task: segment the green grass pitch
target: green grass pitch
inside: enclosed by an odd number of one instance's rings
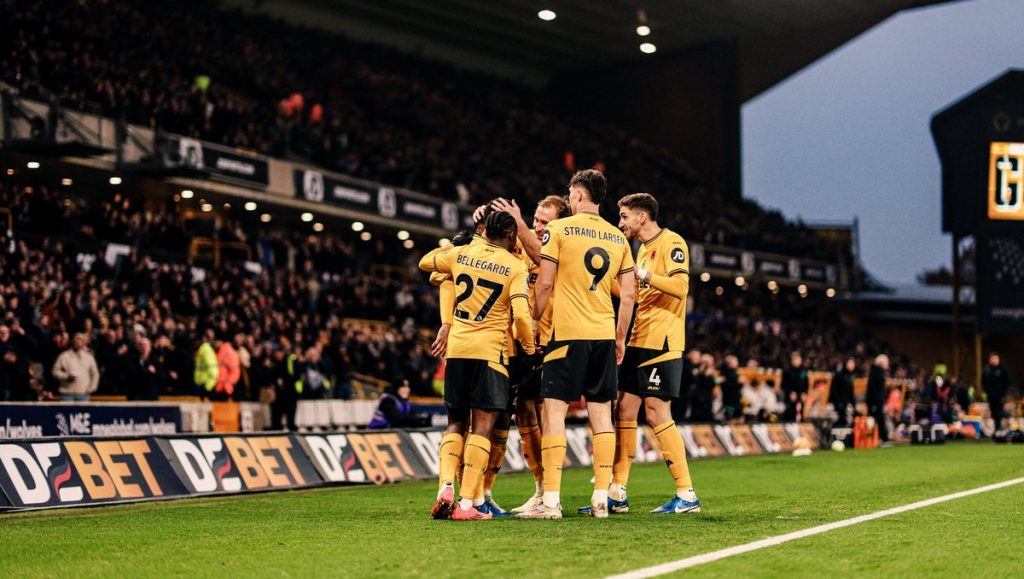
[[[589,469],[565,471],[562,502],[567,516],[561,521],[498,520],[468,524],[429,519],[435,489],[434,482],[410,482],[382,487],[357,487],[16,514],[0,516],[0,577],[135,577],[142,576],[255,577],[424,576],[594,577],[628,571],[942,495],[1024,476],[1024,447],[975,442],[836,453],[822,450],[804,459],[781,455],[693,461],[690,468],[705,510],[700,514],[660,517],[645,512],[671,497],[672,483],[666,468],[659,464],[635,466],[629,492],[633,512],[600,521],[575,515],[575,508],[590,501]],[[681,573],[701,577],[1021,577],[1024,567],[1024,485],[1018,485],[869,522],[696,567]],[[531,495],[533,483],[528,474],[502,476],[498,481],[495,498],[508,509]]]

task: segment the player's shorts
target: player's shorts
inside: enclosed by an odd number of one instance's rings
[[[541,397],[573,402],[585,395],[587,402],[606,402],[616,399],[616,377],[615,340],[571,340],[569,341],[553,341],[548,344],[543,362],[540,392]]]
[[[518,396],[523,399],[535,399],[540,397],[541,379],[543,363],[543,356],[539,354],[533,356],[525,357],[530,367],[521,380],[518,393]]]
[[[539,397],[540,385],[540,357],[535,355],[531,356],[521,354],[511,358],[509,367],[511,391],[509,412],[514,412],[520,399],[535,399]]]
[[[654,397],[668,400],[678,398],[683,368],[682,351],[667,351],[627,346],[619,372],[619,390],[642,397]]]
[[[476,359],[448,358],[445,370],[445,404],[447,408],[458,409],[475,409],[495,411],[503,411],[508,408],[510,399],[508,370],[503,364]]]

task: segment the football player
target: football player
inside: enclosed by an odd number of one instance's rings
[[[607,498],[615,452],[615,435],[612,422],[611,403],[616,397],[616,366],[624,354],[626,336],[632,315],[634,295],[634,263],[627,240],[618,229],[599,216],[599,206],[606,194],[607,182],[601,172],[592,169],[576,172],[569,184],[569,203],[573,216],[550,222],[542,237],[541,263],[533,307],[533,318],[540,321],[553,293],[552,327],[544,357],[540,394],[542,398],[542,434],[543,497],[540,506],[515,516],[527,519],[560,519],[562,515],[560,500],[562,469],[566,453],[565,420],[569,404],[585,395],[593,439],[594,486],[591,515],[600,518],[608,517]],[[617,317],[612,302],[612,285],[618,279],[620,305]]]

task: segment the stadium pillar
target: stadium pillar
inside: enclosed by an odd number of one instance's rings
[[[10,138],[12,133],[11,130],[11,122],[13,107],[12,92],[5,90],[0,93],[0,140]]]
[[[983,356],[983,336],[980,327],[976,326],[974,346],[974,383],[977,389],[981,387]]]
[[[960,319],[961,312],[960,301],[960,288],[961,284],[960,273],[960,246],[961,236],[954,233],[953,238],[952,291],[953,292],[952,299],[953,316],[952,325],[952,351],[953,355],[952,368],[954,376],[960,377],[960,362],[959,341]]]
[[[115,129],[115,166],[120,167],[124,164],[124,149],[128,133],[128,124],[125,115],[122,113],[117,119]]]

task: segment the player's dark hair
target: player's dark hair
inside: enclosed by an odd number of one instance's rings
[[[557,220],[571,216],[571,209],[567,201],[564,197],[556,195],[549,195],[541,200],[537,205],[541,207],[549,207],[555,210]]]
[[[472,230],[466,229],[458,232],[452,239],[452,246],[460,246],[467,245],[472,239],[476,233]]]
[[[487,203],[484,208],[483,212],[479,220],[475,222],[475,225],[478,230],[482,227],[484,227],[489,217],[494,214],[496,210],[491,203]]]
[[[618,203],[618,207],[626,207],[630,209],[644,211],[652,221],[656,221],[658,216],[659,208],[658,202],[653,196],[648,193],[633,193],[620,199]]]
[[[587,191],[591,201],[597,204],[603,203],[607,190],[607,181],[603,174],[599,171],[594,169],[588,169],[579,171],[573,175],[568,186],[580,185]]]
[[[489,215],[486,221],[486,237],[491,241],[512,238],[517,234],[518,228],[516,221],[511,215],[503,211],[498,211]]]

